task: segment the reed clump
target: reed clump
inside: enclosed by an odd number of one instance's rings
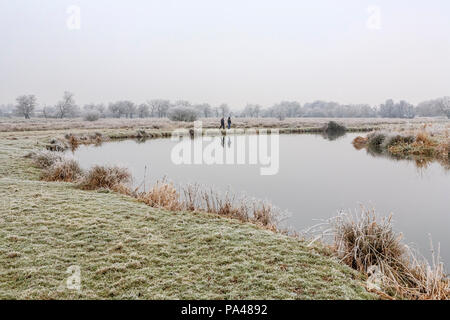
[[[46,150],[41,150],[34,152],[30,153],[25,157],[33,159],[32,160],[34,165],[39,168],[44,169],[49,167],[55,163],[62,160],[63,158],[63,154],[59,152],[52,151]]]
[[[206,188],[198,184],[191,184],[180,186],[180,191],[177,190],[173,184],[165,179],[159,181],[147,192],[141,192],[136,194],[136,198],[140,201],[150,206],[157,208],[161,208],[173,211],[181,211],[179,210],[202,212],[215,214],[229,218],[236,219],[240,221],[253,223],[269,229],[276,230],[277,220],[281,215],[281,211],[266,201],[250,198],[243,195],[239,196],[229,190],[226,192],[221,192],[212,188]]]
[[[182,187],[183,193],[182,201],[186,210],[207,212],[239,220],[243,222],[249,222],[273,230],[277,230],[277,221],[282,215],[282,211],[267,201],[259,199],[251,198],[245,195],[238,195],[230,190],[225,192],[221,192],[212,188],[205,188],[198,184],[191,184]]]
[[[428,132],[423,129],[414,135],[410,134],[410,135],[385,132],[373,132],[365,137],[357,137],[352,141],[355,148],[360,149],[367,147],[371,152],[378,153],[386,153],[393,156],[402,157],[407,157],[411,156],[418,157],[426,157],[441,160],[448,160],[450,148],[450,142],[447,140],[440,141],[432,137]]]
[[[412,251],[407,245],[403,244],[401,234],[397,234],[393,231],[391,216],[387,218],[378,218],[373,211],[363,210],[362,214],[354,216],[347,214],[342,214],[331,220],[331,224],[334,237],[334,248],[337,255],[342,261],[351,267],[370,276],[369,280],[377,277],[379,287],[373,290],[386,293],[393,297],[408,299],[450,299],[449,277],[444,273],[444,267],[438,255],[433,255],[433,261],[432,265]]]
[[[142,192],[136,195],[138,200],[152,207],[158,208],[162,208],[173,211],[181,210],[183,206],[180,200],[180,196],[178,192],[172,183],[166,181],[166,179],[161,180],[163,181],[159,181],[147,192]]]
[[[362,148],[366,147],[366,146],[368,142],[368,138],[366,137],[357,136],[352,142],[353,146],[358,150],[362,149]]]
[[[128,169],[115,166],[103,166],[95,165],[84,175],[79,184],[79,188],[86,190],[106,189],[115,190],[122,189],[122,193],[126,193],[123,188],[119,188],[119,186],[124,186],[131,182],[131,175]],[[125,188],[127,190],[129,188]]]
[[[56,181],[73,182],[78,180],[83,174],[83,172],[78,163],[78,162],[71,158],[67,157],[62,153],[53,151],[43,150],[29,154],[27,157],[31,158],[35,166],[43,170],[41,172],[40,179],[46,181]]]
[[[62,158],[64,159],[59,160],[43,170],[41,175],[41,179],[45,181],[54,181],[73,182],[77,181],[82,176],[83,172],[78,163],[78,162],[73,159]]]
[[[86,145],[93,144],[98,145],[102,143],[104,139],[103,134],[97,132],[91,135],[84,135],[66,134],[65,137],[66,140],[71,149],[71,150],[75,150],[81,145]]]
[[[322,130],[327,133],[330,134],[342,133],[347,131],[347,129],[345,126],[338,123],[334,121],[329,121],[328,123],[323,126]]]
[[[387,148],[390,153],[396,155],[409,155],[440,158],[441,154],[439,152],[439,143],[435,140],[431,138],[427,132],[423,131],[417,134],[415,138],[412,142],[402,142],[392,145]]]

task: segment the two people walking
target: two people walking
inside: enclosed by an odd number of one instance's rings
[[[225,120],[223,116],[221,119],[221,122],[220,129],[225,129]],[[230,129],[231,127],[231,117],[228,117],[227,122],[227,128]]]

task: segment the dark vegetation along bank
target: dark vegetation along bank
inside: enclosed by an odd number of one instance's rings
[[[421,130],[413,133],[402,133],[378,131],[369,134],[365,137],[358,137],[353,140],[353,145],[358,149],[366,148],[369,153],[376,155],[383,155],[393,157],[399,159],[408,159],[415,160],[419,167],[424,166],[433,161],[437,161],[446,168],[450,168],[450,140],[444,136],[438,137],[434,137],[425,130]]]

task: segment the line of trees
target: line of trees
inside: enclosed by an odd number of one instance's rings
[[[222,104],[216,108],[206,103],[200,104],[192,104],[188,101],[182,100],[172,102],[168,100],[160,99],[149,100],[140,105],[128,100],[122,100],[106,104],[86,104],[82,108],[77,105],[73,93],[66,91],[63,95],[62,99],[53,106],[43,106],[39,108],[36,96],[30,94],[17,97],[15,105],[11,104],[0,106],[0,116],[8,116],[15,115],[29,119],[34,116],[49,118],[66,118],[83,117],[87,120],[95,120],[108,117],[117,118],[144,118],[151,117],[178,120],[186,118],[188,122],[195,118],[224,117],[231,115],[235,117],[272,117],[280,119],[300,117],[325,117],[340,118],[344,117],[357,118],[367,117],[398,118],[413,118],[417,116],[428,117],[443,116],[450,118],[450,97],[445,97],[424,101],[415,106],[403,100],[395,102],[391,99],[376,107],[365,104],[342,104],[320,100],[302,105],[294,101],[283,101],[267,108],[257,104],[247,104],[242,110],[232,112],[228,104]]]

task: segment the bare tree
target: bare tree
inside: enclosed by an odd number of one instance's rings
[[[111,117],[119,118],[121,117],[122,111],[118,102],[111,102],[110,104],[109,102],[108,109],[109,113],[113,116]]]
[[[258,118],[261,114],[262,107],[260,105],[256,104],[247,104],[244,109],[242,113],[243,116],[248,117],[256,117]]]
[[[220,113],[222,117],[224,117],[230,114],[230,109],[227,104],[221,104],[219,107]]]
[[[212,115],[212,109],[210,105],[206,103],[204,104],[202,104],[203,110],[203,114],[205,118],[211,117]]]
[[[119,118],[123,115],[125,115],[127,119],[128,118],[133,118],[133,115],[137,113],[137,109],[136,105],[132,102],[128,100],[121,100],[123,101],[119,101],[112,103],[110,103],[108,107],[109,112],[115,117]]]
[[[157,104],[153,102],[156,100],[150,100],[152,101],[147,101],[146,105],[147,104],[149,108],[149,116],[151,117],[155,117],[157,113]]]
[[[438,99],[438,102],[439,110],[450,119],[450,97],[446,96],[448,97],[445,97]]]
[[[402,100],[398,103],[394,103],[393,99],[388,99],[385,104],[380,104],[379,114],[381,117],[392,118],[414,118],[415,113],[414,110],[414,106],[403,100]]]
[[[25,119],[30,119],[33,114],[34,114],[34,110],[37,104],[35,95],[21,95],[23,96],[19,96],[16,100],[18,104],[16,105],[15,110],[18,115],[21,115],[25,117]]]
[[[177,100],[176,102],[175,100],[174,106],[189,107],[191,107],[191,103],[189,101],[185,100]]]
[[[140,118],[144,118],[149,117],[150,113],[150,109],[148,104],[140,104],[138,107],[138,114]]]
[[[180,121],[191,122],[196,120],[198,116],[198,113],[194,108],[186,106],[181,105],[171,108],[168,114],[170,120],[175,121]]]
[[[170,101],[168,100],[159,99],[149,100],[148,104],[150,107],[151,112],[153,116],[155,115],[159,117],[159,118],[166,117],[168,111],[170,107]]]
[[[105,116],[105,105],[101,103],[102,104],[97,104],[92,103],[88,104],[85,104],[83,108],[85,113],[92,112],[97,112],[101,118]]]
[[[74,94],[68,91],[64,91],[63,99],[57,103],[56,107],[57,111],[57,117],[62,119],[69,116],[74,116],[77,110],[77,106],[74,99]]]
[[[120,102],[123,110],[123,112],[126,116],[128,118],[133,118],[133,115],[136,113],[137,109],[136,105],[132,102],[127,100]]]
[[[42,110],[42,113],[45,119],[51,118],[54,117],[55,113],[55,109],[53,107],[45,106],[44,106]]]

